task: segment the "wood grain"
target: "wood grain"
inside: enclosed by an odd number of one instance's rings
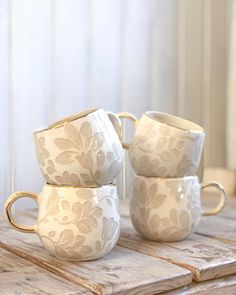
[[[232,276],[227,276],[223,278],[220,278],[200,283],[194,283],[189,286],[182,287],[172,291],[162,293],[164,294],[162,295],[180,295],[178,294],[185,295],[221,295],[225,294],[230,295],[235,295],[236,293],[236,276],[234,275],[230,275]]]
[[[193,234],[183,241],[170,243],[159,243],[146,240],[141,237],[134,229],[129,219],[123,217],[123,225],[120,239],[118,244],[140,252],[163,259],[186,268],[192,272],[193,278],[196,282],[212,279],[218,277],[236,273],[236,245],[231,244],[218,240],[199,235],[200,234]]]
[[[62,278],[51,273],[26,260],[19,257],[3,249],[0,249],[0,295],[14,295],[18,294],[27,295],[46,295],[56,295],[60,294],[67,295],[88,295],[92,293],[86,289],[75,285]]]
[[[36,235],[30,234],[24,234],[9,228],[7,224],[2,222],[0,230],[1,238],[0,247],[5,249],[66,279],[74,283],[87,288],[96,294],[157,294],[161,292],[177,288],[191,283],[192,279],[191,272],[185,269],[160,259],[153,257],[122,247],[118,246],[107,255],[101,259],[89,262],[64,262],[50,256],[41,245]]]

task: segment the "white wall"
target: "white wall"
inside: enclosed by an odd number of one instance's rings
[[[225,165],[225,76],[227,56],[227,38],[229,14],[232,0],[89,0],[0,0],[0,182],[1,203],[13,191],[21,189],[40,191],[43,181],[36,160],[32,138],[33,131],[57,119],[93,106],[101,106],[108,110],[115,112],[127,110],[139,116],[145,111],[151,109],[177,114],[193,120],[205,126],[208,133],[206,151],[207,163],[211,165]]]

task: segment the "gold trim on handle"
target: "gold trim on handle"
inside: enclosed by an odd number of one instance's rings
[[[220,198],[220,200],[218,206],[214,208],[203,212],[202,215],[205,216],[210,216],[218,214],[224,207],[225,206],[226,198],[227,195],[224,188],[220,183],[216,182],[206,182],[208,183],[204,183],[201,185],[201,189],[212,186],[216,188],[221,193]]]
[[[38,200],[38,195],[35,194],[30,192],[20,191],[11,195],[7,200],[5,204],[4,209],[5,217],[7,220],[16,230],[27,233],[36,233],[36,225],[31,226],[27,226],[19,224],[16,222],[12,215],[12,207],[15,201],[19,199],[24,197],[28,197],[31,198],[37,202]]]
[[[115,114],[120,118],[128,119],[129,120],[133,121],[135,125],[138,123],[138,119],[132,114],[128,112],[122,112]],[[124,149],[128,149],[130,148],[130,144],[128,143],[122,142],[122,145]]]

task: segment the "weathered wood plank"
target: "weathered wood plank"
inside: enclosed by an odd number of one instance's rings
[[[180,287],[192,283],[192,275],[190,271],[160,259],[153,257],[122,247],[118,246],[107,255],[101,259],[89,262],[64,262],[50,256],[41,245],[36,235],[30,234],[24,234],[9,228],[5,222],[1,222],[0,232],[1,238],[0,247],[1,247],[42,267],[74,283],[85,287],[96,294],[155,294]]]
[[[189,286],[182,287],[175,290],[162,293],[164,295],[180,295],[178,294],[185,295],[220,295],[224,294],[231,295],[235,295],[236,293],[236,276],[234,275],[230,275],[232,276],[228,276],[221,278],[211,280],[200,283],[193,283]]]
[[[183,241],[170,243],[160,243],[149,241],[144,239],[136,232],[128,218],[123,218],[123,226],[121,232],[121,236],[118,244],[143,253],[163,259],[189,269],[193,274],[193,278],[196,282],[212,279],[218,277],[236,273],[236,245],[227,243],[214,239],[202,236],[197,234],[193,234]]]
[[[86,289],[78,286],[43,269],[34,264],[11,253],[3,249],[0,249],[0,295],[14,295],[18,294],[31,295],[56,295],[60,294],[67,295],[77,295],[81,294],[88,295],[92,293]]]

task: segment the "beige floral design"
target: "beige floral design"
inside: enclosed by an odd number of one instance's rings
[[[137,174],[149,177],[153,177],[157,176],[164,177],[177,177],[189,175],[194,175],[198,167],[200,161],[204,139],[204,132],[193,133],[180,130],[167,126],[156,123],[157,122],[151,124],[145,116],[140,120],[139,126],[137,127],[133,141],[129,149],[129,157],[131,165]]]
[[[37,155],[40,165],[45,166],[45,162],[49,157],[50,155],[48,151],[45,147],[45,138],[43,137],[35,137],[35,139],[36,151]]]
[[[136,176],[134,186],[133,194],[130,205],[131,219],[134,226],[143,236],[151,240],[164,241],[174,241],[183,239],[196,229],[196,227],[199,223],[201,215],[200,208],[200,199],[199,184],[196,178],[190,178],[181,183],[181,180],[161,180],[157,181],[151,179],[148,181],[142,180],[141,177]]]
[[[105,188],[103,187],[95,189],[85,189],[59,188],[47,186],[47,191],[51,191],[47,197],[43,191],[42,195],[38,221],[38,232],[43,245],[55,256],[61,259],[68,260],[90,260],[98,258],[104,255],[112,249],[115,245],[119,236],[120,226],[120,218],[116,202],[118,199],[116,189],[112,186]],[[71,194],[69,198],[66,194],[66,190],[70,190]]]

